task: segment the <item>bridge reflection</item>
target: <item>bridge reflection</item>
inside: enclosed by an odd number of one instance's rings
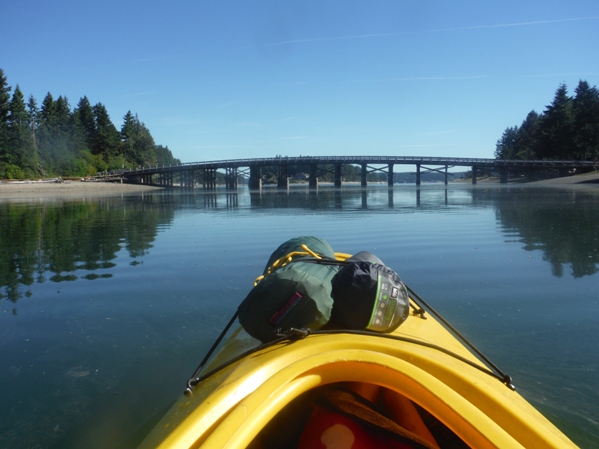
[[[414,186],[394,187],[389,188],[379,187],[374,189],[358,188],[340,189],[336,188],[318,189],[294,188],[286,190],[270,189],[249,191],[250,205],[253,209],[292,208],[302,208],[316,210],[362,210],[366,211],[418,207],[422,206],[429,207],[448,206],[450,203],[448,191],[456,191],[453,189],[437,185],[430,188],[422,188]],[[232,203],[232,196],[237,203],[239,194],[235,193],[226,193],[227,204]],[[462,199],[456,200],[461,203]]]
[[[542,251],[555,276],[563,276],[569,264],[573,278],[597,274],[599,263],[599,240],[596,235],[599,218],[599,195],[594,191],[561,190],[556,194],[547,195],[537,188],[486,186],[473,187],[466,185],[447,188],[438,185],[422,187],[415,186],[362,188],[358,187],[310,189],[306,187],[285,189],[269,188],[258,191],[232,191],[226,190],[186,192],[170,190],[120,197],[76,199],[43,202],[39,204],[0,202],[0,238],[3,250],[0,255],[0,301],[7,300],[14,303],[33,294],[35,284],[48,282],[63,283],[94,281],[111,277],[126,265],[139,266],[153,249],[155,241],[163,230],[172,227],[183,211],[187,214],[201,211],[211,215],[224,214],[235,217],[262,214],[268,219],[302,215],[329,216],[337,220],[385,214],[396,215],[417,213],[473,214],[475,210],[491,209],[495,211],[497,223],[508,240],[521,242],[525,251]]]

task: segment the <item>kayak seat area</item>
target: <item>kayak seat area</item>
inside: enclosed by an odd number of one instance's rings
[[[262,430],[249,445],[248,449],[359,449],[375,448],[380,449],[465,449],[470,447],[447,427],[432,415],[402,395],[394,391],[377,385],[360,382],[341,382],[327,385],[305,392],[286,405]]]

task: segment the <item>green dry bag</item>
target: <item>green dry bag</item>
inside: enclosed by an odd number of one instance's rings
[[[249,293],[238,308],[240,323],[249,334],[264,342],[275,339],[278,331],[285,331],[292,327],[318,329],[329,321],[333,304],[332,293],[332,280],[339,270],[339,266],[314,263],[314,256],[295,256],[291,262],[266,275]],[[292,252],[296,251],[305,252],[300,245],[305,244],[311,251],[326,259],[334,259],[334,252],[326,241],[313,237],[300,237],[284,243],[272,254],[264,272],[268,273],[268,269],[274,262]]]

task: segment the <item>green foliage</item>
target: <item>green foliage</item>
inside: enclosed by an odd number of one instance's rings
[[[9,113],[10,101],[10,92],[12,88],[8,86],[7,79],[2,69],[0,69],[0,163],[2,162],[6,163],[10,160],[8,123],[7,122]]]
[[[572,109],[575,119],[573,126],[574,141],[576,158],[584,160],[591,159],[596,159],[599,155],[599,92],[596,87],[590,87],[586,81],[581,81],[575,91],[576,94],[572,103]]]
[[[156,163],[159,165],[180,165],[181,161],[173,157],[172,152],[168,148],[168,146],[157,145],[154,150],[156,157]]]
[[[112,122],[105,106],[98,102],[93,108],[95,123],[95,129],[94,134],[90,143],[92,152],[94,154],[103,154],[106,161],[112,158],[119,155],[121,150],[121,143],[120,136],[116,128]]]
[[[94,138],[96,127],[94,112],[92,107],[87,97],[83,96],[80,100],[77,106],[73,112],[74,120],[74,125],[84,142],[91,142]]]
[[[25,179],[25,173],[19,166],[12,164],[4,164],[0,163],[0,178],[15,180],[18,179]]]
[[[164,164],[166,160],[172,161],[172,155],[168,149],[160,146],[161,156],[160,161],[157,152],[157,147],[150,132],[144,123],[140,122],[137,116],[128,111],[124,118],[124,122],[121,131],[121,137],[123,144],[123,153],[128,161],[132,162],[133,166],[150,166],[158,164]]]
[[[120,133],[112,122],[105,106],[101,103],[92,106],[87,97],[83,96],[73,110],[67,98],[61,95],[56,99],[48,92],[39,109],[34,97],[30,96],[26,105],[21,89],[17,86],[11,100],[10,91],[4,72],[0,68],[0,178],[18,179],[27,177],[50,176],[89,176],[101,171],[151,165],[181,163],[171,153],[168,147],[157,146],[148,128],[130,111],[126,114]]]
[[[568,96],[567,87],[563,84],[558,87],[553,100],[539,116],[534,110],[530,112],[520,127],[516,126],[507,128],[496,144],[495,157],[499,159],[521,159],[594,160],[599,158],[599,92],[596,87],[590,87],[586,81],[580,81],[573,97]]]

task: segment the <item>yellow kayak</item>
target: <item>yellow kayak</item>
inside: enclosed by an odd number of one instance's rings
[[[298,447],[298,441],[306,441],[305,429],[314,419],[315,407],[324,400],[337,407],[344,420],[353,413],[343,408],[347,400],[361,402],[376,404],[376,412],[357,412],[358,420],[370,420],[364,415],[383,413],[388,433],[398,432],[406,445],[390,447],[462,448],[571,448],[578,447],[514,390],[509,378],[460,338],[419,296],[410,290],[411,313],[407,320],[391,334],[359,331],[327,330],[289,332],[272,342],[264,344],[249,336],[240,326],[233,332],[207,366],[190,380],[188,394],[182,396],[140,445],[142,449]],[[331,445],[321,436],[320,446],[305,445],[300,447],[344,447]]]

